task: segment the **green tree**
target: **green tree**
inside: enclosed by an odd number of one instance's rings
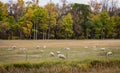
[[[95,15],[92,19],[94,26],[95,34],[95,38],[105,39],[106,38],[112,38],[114,34],[115,28],[114,30],[115,26],[114,19],[112,18],[110,18],[109,14],[105,11],[104,10],[101,14]]]
[[[83,38],[87,38],[87,31],[88,29],[86,25],[88,25],[85,23],[89,21],[90,9],[90,7],[88,5],[80,4],[75,3],[75,4],[72,5],[72,10],[71,11],[73,19],[73,23],[74,35],[75,38],[80,38],[78,37]]]
[[[26,21],[24,26],[23,27],[22,26],[25,37],[29,39],[31,37],[32,27],[32,23],[30,21]]]
[[[114,17],[115,23],[115,38],[119,39],[120,37],[120,12],[119,15]]]
[[[47,12],[44,8],[40,7],[37,7],[34,11],[33,20],[34,26],[33,24],[34,30],[38,31],[38,29],[42,29],[44,35],[45,31],[45,30],[49,29],[48,28],[47,23],[48,15],[47,17]],[[34,39],[37,39],[38,33],[37,31],[34,35]],[[44,28],[44,29],[43,30],[43,28]]]
[[[19,39],[19,35],[18,37],[19,34],[18,34],[20,26],[19,28],[19,24],[16,23],[14,17],[12,16],[8,16],[8,18],[4,21],[7,22],[9,25],[9,39]]]
[[[62,38],[66,38],[67,39],[72,37],[73,35],[73,23],[72,16],[69,12],[66,16],[64,16],[61,22],[60,28],[61,26],[61,33],[60,31]]]
[[[2,4],[4,3],[0,2],[0,21],[2,21],[6,20],[6,19],[8,15],[8,8],[7,4]]]
[[[5,4],[0,1],[0,34],[1,38],[8,39],[8,35],[9,37],[8,32],[10,28],[8,22],[6,22],[6,21],[8,14],[8,8],[7,4]]]
[[[0,21],[4,20],[3,19],[3,12],[1,6],[0,8]]]
[[[8,32],[10,28],[7,22],[0,22],[0,38],[4,39],[8,39],[8,35],[9,37]]]
[[[48,3],[45,7],[46,11],[47,9],[48,15],[48,23],[47,21],[48,25],[48,39],[52,36],[50,35],[54,35],[53,37],[54,39],[55,34],[54,34],[56,23],[57,25],[57,19],[58,15],[57,8],[55,5],[56,4],[51,3]]]
[[[24,33],[24,35],[28,38],[32,38],[32,37],[35,39],[35,36],[33,37],[32,34],[33,31],[34,35],[35,35],[36,31],[35,27],[32,27],[35,25],[34,22],[33,18],[34,14],[34,10],[35,10],[34,6],[30,6],[32,7],[28,7],[27,6],[26,11],[23,17],[20,18],[19,23],[22,28],[21,29]],[[28,33],[25,32],[24,24],[27,30],[28,28],[29,30],[31,29],[27,27],[30,25],[27,26],[28,22],[27,24],[28,21],[32,26],[31,30],[28,36]],[[23,33],[21,32],[20,32],[21,34]],[[27,21],[27,22],[26,23],[26,21]],[[24,29],[23,30],[23,28],[24,28]],[[34,32],[34,30],[35,30],[35,31]]]
[[[103,11],[100,15],[100,20],[103,26],[102,29],[101,33],[102,31],[101,35],[102,33],[101,37],[104,38],[112,38],[114,34],[115,29],[113,28],[115,27],[114,18],[110,18],[109,14],[105,11]]]

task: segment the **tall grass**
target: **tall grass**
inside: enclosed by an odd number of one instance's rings
[[[120,71],[120,60],[107,60],[109,61],[105,60],[107,61],[103,60],[93,60],[77,61],[79,60],[75,61],[69,61],[61,60],[59,61],[47,61],[36,63],[28,63],[30,62],[22,63],[17,63],[5,64],[0,66],[0,73],[91,73],[89,72],[93,73],[96,73],[98,70],[98,73],[119,73]]]

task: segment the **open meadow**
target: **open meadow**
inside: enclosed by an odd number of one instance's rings
[[[116,73],[120,72],[120,40],[0,40],[0,61],[1,71],[0,73],[4,73],[8,72],[9,73],[13,73],[15,70],[15,73],[56,73],[97,73],[95,72],[102,73]],[[62,58],[58,57],[59,52],[62,56],[63,54],[65,58]],[[109,52],[113,53],[109,55],[108,52]],[[27,67],[29,67],[28,70],[27,72]],[[22,67],[24,68],[21,68]]]

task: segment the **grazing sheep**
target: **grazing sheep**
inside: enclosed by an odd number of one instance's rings
[[[66,59],[65,55],[61,54],[58,54],[58,58],[65,59]]]
[[[71,49],[67,47],[66,50],[70,50]]]
[[[40,47],[41,46],[37,45],[36,49],[39,49]]]
[[[54,52],[50,52],[50,56],[55,56]]]
[[[45,44],[43,47],[44,48],[46,48]]]
[[[43,53],[44,51],[45,50],[40,50],[40,53]]]
[[[86,48],[88,48],[88,46],[83,47]]]
[[[109,56],[113,54],[110,50],[109,53],[108,51],[106,55]]]
[[[57,54],[61,54],[61,52],[60,51],[56,51]]]
[[[12,49],[15,49],[17,47],[14,45],[13,44]]]
[[[100,48],[101,51],[105,51],[105,48]]]

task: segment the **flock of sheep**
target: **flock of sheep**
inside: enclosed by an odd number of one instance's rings
[[[109,52],[106,52],[106,56],[109,56],[113,54],[111,51],[107,51]],[[107,49],[105,48],[100,48],[101,51],[105,51]]]
[[[105,52],[105,56],[111,56],[113,54],[111,51],[106,51],[106,48],[100,48],[99,50],[101,51],[104,51]],[[96,46],[91,47],[94,48],[95,51],[97,48]],[[85,46],[84,48],[88,48],[88,46]],[[106,51],[106,52],[105,51]]]
[[[54,52],[52,51],[48,54],[52,57],[56,56],[61,59],[66,59],[67,58],[67,54],[65,55],[60,52],[62,51],[58,51]],[[111,56],[113,53],[111,51],[107,51],[105,54],[105,56]],[[19,48],[19,50],[25,53],[27,52],[27,49],[25,48]],[[40,50],[41,53],[44,53],[44,49],[48,46],[43,46],[43,49]],[[14,46],[13,46],[7,50],[12,50],[16,48],[15,44]],[[98,50],[102,51],[106,51],[106,48],[101,48]],[[71,49],[67,47],[65,48],[64,49],[68,51],[69,50]],[[36,49],[40,49],[40,48],[39,44],[37,47],[36,45]],[[98,47],[94,46],[92,47],[96,49]],[[84,47],[85,49],[89,47],[87,46]]]
[[[58,58],[62,59],[66,59],[66,56],[59,51],[57,51],[55,52],[57,53],[53,52],[52,51],[48,54],[52,57],[56,56],[54,55],[57,54]],[[27,48],[19,48],[20,51],[26,54],[27,50]],[[17,48],[14,44],[12,47],[7,50],[10,51],[11,51]],[[40,53],[44,53],[44,50],[42,50],[46,48],[46,46],[44,44],[43,49],[39,50]],[[36,46],[36,49],[40,49],[40,46]],[[70,48],[65,48],[65,50],[70,50]]]
[[[59,51],[56,51],[56,53],[58,56],[58,58],[65,59],[66,59],[66,56]],[[50,54],[51,57],[54,57],[55,55],[55,53],[51,51]],[[37,46],[36,49],[39,49],[40,47],[41,46]],[[42,52],[43,54],[44,50],[40,50],[41,54]],[[65,48],[66,50],[70,50],[70,48]],[[43,46],[43,47],[45,50],[46,46]]]

